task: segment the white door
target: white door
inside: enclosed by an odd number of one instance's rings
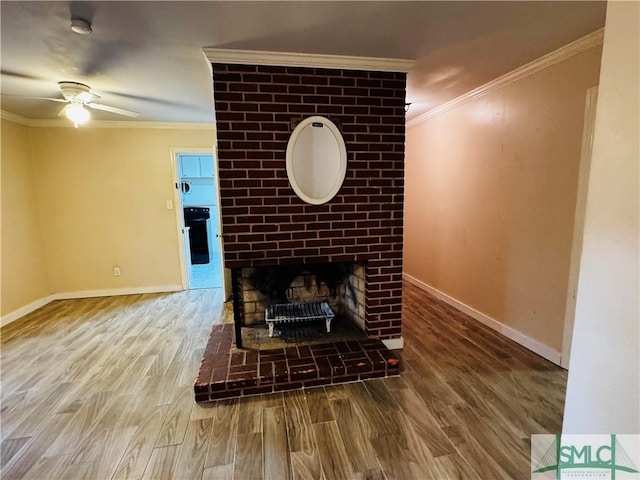
[[[185,258],[188,263],[191,256],[190,241],[189,235],[190,228],[185,225],[182,229],[182,235],[184,247],[185,254]],[[187,280],[187,289],[191,284],[191,268],[186,268]]]

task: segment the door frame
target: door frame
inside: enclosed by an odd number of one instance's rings
[[[212,155],[214,160],[214,169],[216,180],[216,186],[215,190],[218,213],[218,231],[221,232],[221,211],[219,186],[218,177],[218,165],[215,154],[215,146],[210,147],[173,147],[170,149],[171,153],[171,159],[175,208],[176,214],[176,219],[182,286],[183,290],[189,289],[189,270],[187,262],[184,229],[185,228],[184,221],[181,189],[179,188],[180,176],[178,156],[181,154],[189,154]],[[219,248],[222,270],[222,287],[226,293],[228,286],[228,282],[223,260],[224,258],[222,237],[218,236],[216,240],[219,244]]]
[[[585,217],[594,132],[598,92],[598,85],[588,89],[586,94],[582,144],[578,176],[576,203],[570,260],[569,273],[563,332],[560,366],[565,369],[569,370],[571,348],[576,307],[576,301],[580,263],[582,252],[585,221]]]

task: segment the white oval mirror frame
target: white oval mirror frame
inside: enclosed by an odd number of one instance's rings
[[[346,175],[347,159],[345,142],[337,126],[327,118],[320,116],[312,116],[301,121],[295,128],[289,140],[286,153],[286,168],[289,181],[296,194],[304,201],[310,204],[319,205],[330,201],[339,191]]]

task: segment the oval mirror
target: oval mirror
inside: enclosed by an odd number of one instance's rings
[[[288,178],[293,189],[300,198],[308,203],[317,205],[326,203],[334,197],[341,187],[345,177],[347,164],[345,143],[340,131],[334,123],[328,119],[320,116],[312,116],[299,123],[293,131],[288,143],[286,155],[286,166]]]

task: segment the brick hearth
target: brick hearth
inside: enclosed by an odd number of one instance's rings
[[[214,325],[209,339],[194,387],[195,398],[196,402],[204,402],[227,398],[254,395],[338,383],[342,383],[388,376],[399,375],[399,360],[380,340],[374,339],[295,346],[270,350],[233,350],[233,324]]]

